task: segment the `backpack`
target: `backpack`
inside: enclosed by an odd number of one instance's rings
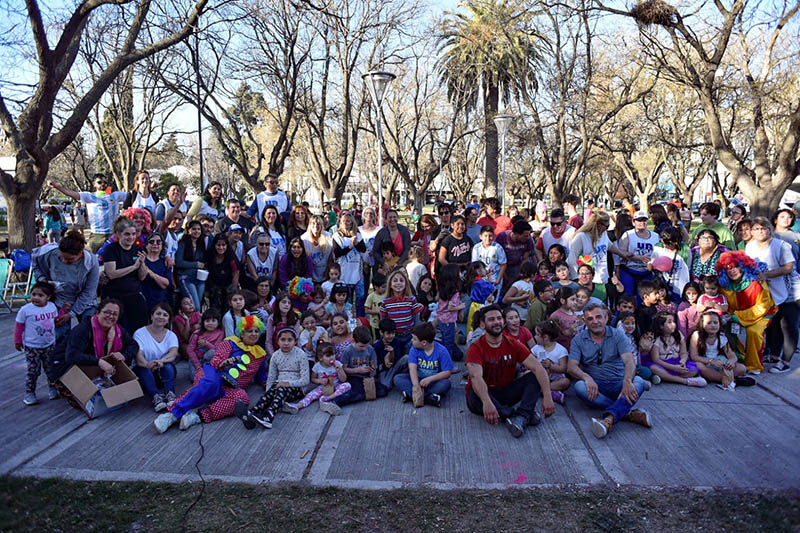
[[[31,265],[31,258],[30,253],[25,250],[21,249],[14,249],[11,254],[11,258],[13,261],[13,267],[15,272],[26,271],[30,269]]]

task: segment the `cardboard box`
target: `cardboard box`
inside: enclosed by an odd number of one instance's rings
[[[97,401],[94,412],[88,412],[84,406],[98,391],[98,387],[91,381],[103,375],[102,370],[97,366],[72,366],[60,379],[61,383],[72,393],[81,405],[83,410],[89,418],[94,418],[116,407],[120,407],[130,401],[144,395],[137,377],[124,361],[117,361],[112,357],[108,356],[102,359],[115,366],[115,371],[111,378],[114,386],[100,390],[102,402]]]

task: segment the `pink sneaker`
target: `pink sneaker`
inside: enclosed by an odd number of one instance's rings
[[[560,391],[551,391],[551,396],[554,402],[564,406],[565,403],[565,398],[564,394]]]
[[[707,381],[704,378],[700,377],[691,377],[693,378],[688,378],[686,383],[688,386],[695,387],[704,387],[707,385]]]

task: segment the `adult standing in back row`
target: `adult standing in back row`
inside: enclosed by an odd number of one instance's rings
[[[264,210],[267,205],[276,205],[279,214],[283,220],[284,225],[288,224],[289,220],[289,216],[292,208],[290,200],[286,193],[278,189],[279,177],[277,174],[269,173],[265,179],[264,183],[266,190],[259,193],[254,200],[248,209],[247,214],[258,222],[264,222],[255,219],[256,216],[261,216]]]
[[[127,193],[123,192],[111,192],[108,187],[109,182],[105,175],[99,173],[94,175],[93,183],[95,188],[94,193],[72,191],[61,186],[49,179],[48,184],[63,194],[86,205],[88,222],[90,227],[91,234],[88,240],[88,245],[92,253],[96,253],[113,234],[113,227],[120,211],[119,203],[125,200]]]
[[[572,238],[575,233],[575,228],[567,224],[563,210],[559,208],[554,208],[549,216],[550,226],[544,229],[541,233],[537,242],[535,251],[537,263],[542,261],[547,255],[551,247],[555,244],[563,246],[565,250],[569,249]]]
[[[486,216],[479,219],[477,223],[480,227],[487,225],[491,226],[494,230],[496,235],[502,232],[512,229],[512,223],[510,218],[502,214],[500,202],[498,199],[493,197],[485,200],[483,204],[486,212]]]
[[[652,279],[654,274],[647,268],[647,263],[651,260],[654,249],[659,242],[659,235],[647,229],[648,214],[641,210],[634,213],[634,229],[626,231],[618,241],[617,246],[624,257],[627,253],[628,259],[621,264],[619,278],[625,289],[625,293],[635,295],[637,294],[637,286],[640,281]]]

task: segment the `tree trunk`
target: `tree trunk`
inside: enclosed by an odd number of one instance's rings
[[[419,209],[421,214],[424,204],[424,191],[413,190],[414,198],[414,206]]]
[[[494,117],[497,113],[499,92],[497,85],[491,81],[487,81],[484,85],[484,99],[485,143],[485,178],[484,197],[496,197],[498,194],[498,133],[494,121]]]
[[[8,235],[9,239],[8,250],[9,251],[19,248],[24,249],[30,252],[36,245],[36,228],[35,224],[37,195],[32,195],[27,191],[34,191],[35,189],[31,187],[22,193],[6,196],[8,211]]]

